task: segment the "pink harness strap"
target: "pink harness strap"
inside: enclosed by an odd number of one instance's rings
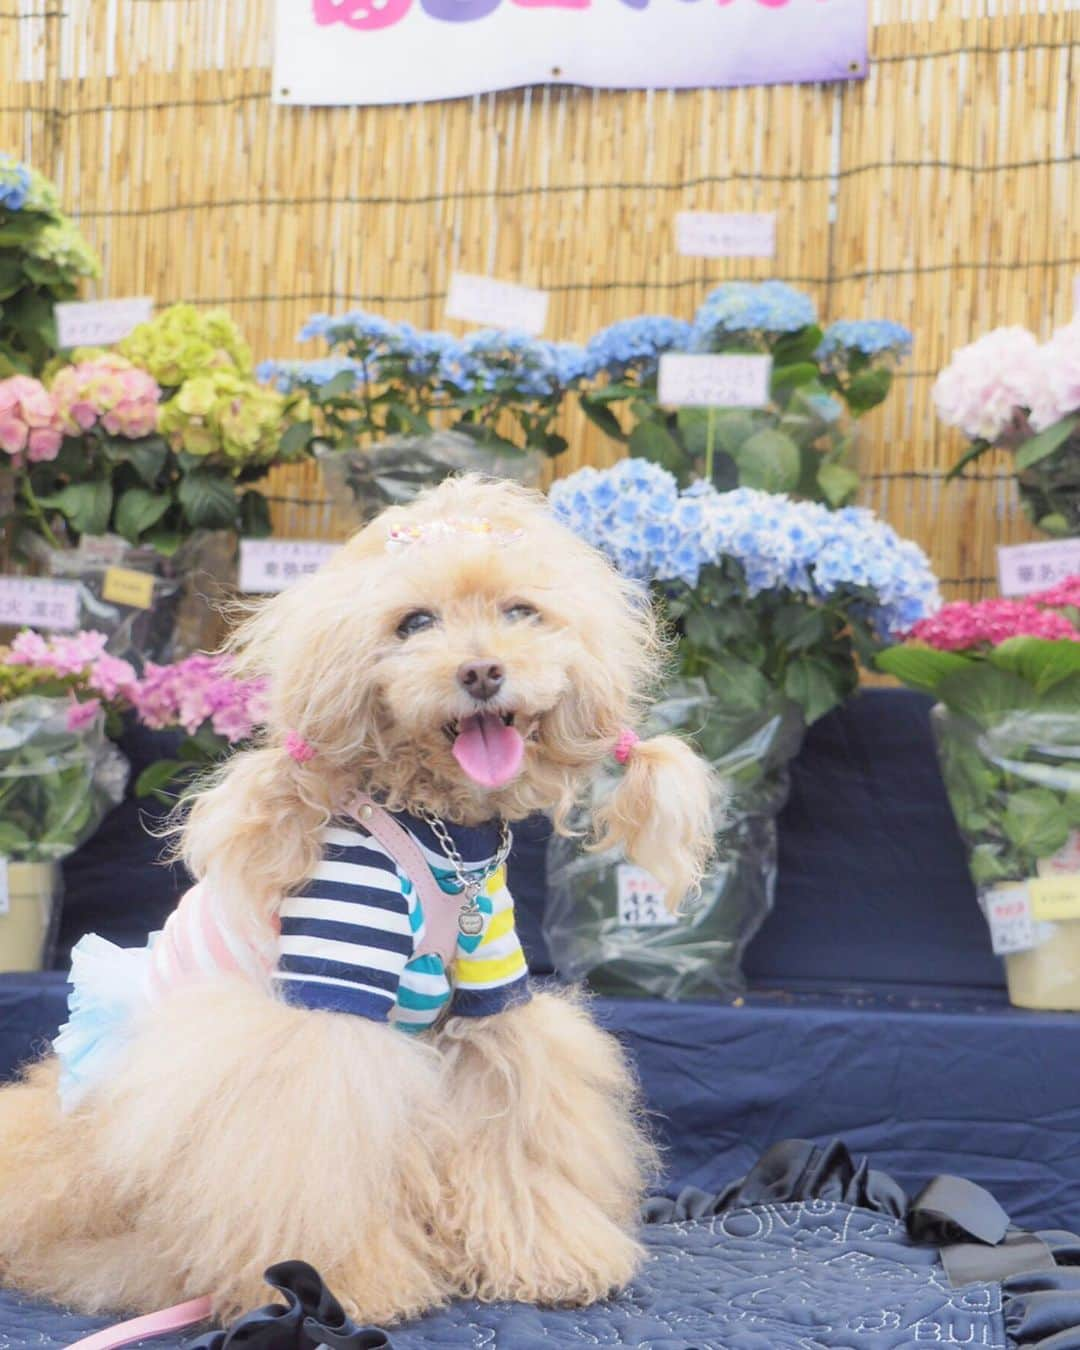
[[[141,1340],[188,1328],[206,1320],[211,1316],[211,1301],[209,1297],[202,1297],[124,1322],[94,1333],[71,1344],[68,1350],[112,1350],[133,1344]]]
[[[383,847],[417,889],[423,906],[425,925],[424,937],[414,955],[437,954],[448,967],[456,955],[459,931],[458,926],[461,898],[444,892],[436,881],[422,852],[408,832],[386,811],[365,794],[359,794],[354,800],[351,810],[352,815]]]

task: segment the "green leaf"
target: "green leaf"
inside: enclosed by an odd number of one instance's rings
[[[240,497],[240,533],[246,538],[266,538],[272,534],[272,525],[268,501],[261,491],[250,489]]]
[[[855,375],[844,389],[840,391],[853,415],[860,417],[884,401],[890,391],[893,377],[891,370],[885,367],[876,367]]]
[[[802,707],[808,724],[812,723],[842,702],[843,695],[833,670],[825,663],[809,657],[803,657],[790,662],[784,676],[784,692]]]
[[[952,480],[960,476],[965,468],[993,448],[992,443],[978,438],[950,469],[946,475],[946,481]]]
[[[1059,512],[1052,512],[1042,516],[1037,520],[1036,525],[1039,530],[1054,537],[1064,537],[1071,536],[1073,532],[1070,522],[1066,516]]]
[[[133,544],[138,543],[144,533],[159,521],[172,505],[171,495],[155,493],[139,486],[123,492],[116,504],[115,530]]]
[[[640,397],[643,391],[640,387],[617,382],[613,382],[599,388],[591,389],[582,395],[581,402],[594,406]]]
[[[822,611],[808,605],[791,604],[781,607],[773,617],[772,624],[774,637],[789,650],[799,650],[813,646],[825,639],[828,633],[828,621]]]
[[[1066,418],[1045,429],[1026,442],[1016,451],[1014,459],[1015,468],[1019,471],[1029,468],[1051,455],[1068,439],[1080,423],[1080,413]]]
[[[973,659],[954,652],[940,651],[933,648],[911,644],[901,644],[887,649],[877,655],[875,662],[878,669],[897,678],[907,685],[919,690],[935,692],[943,679],[951,674],[975,668],[975,663]]]
[[[860,482],[858,474],[853,470],[841,464],[824,462],[817,471],[817,482],[827,502],[834,507],[842,506],[853,497],[857,490]]]
[[[562,435],[552,432],[547,432],[544,437],[540,447],[546,455],[553,458],[563,454],[569,447],[569,441]]]
[[[774,401],[780,401],[782,396],[789,395],[795,389],[818,380],[819,372],[817,365],[809,362],[797,362],[781,366],[774,365],[771,377],[771,393]]]
[[[810,325],[795,333],[778,338],[771,346],[775,364],[784,365],[809,361],[814,355],[821,343],[823,336],[821,328],[816,325]]]
[[[158,794],[175,781],[180,774],[188,772],[189,766],[181,761],[172,759],[163,759],[153,763],[141,772],[134,785],[135,796],[142,797]]]
[[[100,535],[107,533],[113,502],[113,488],[108,480],[67,485],[56,494],[38,499],[44,507],[60,511],[78,534]]]
[[[648,459],[677,474],[686,468],[686,457],[681,447],[659,421],[642,421],[635,427],[629,439],[629,452],[632,456]]]
[[[32,841],[26,833],[13,823],[9,821],[0,821],[0,856],[17,860],[23,857],[31,847]]]
[[[357,390],[359,383],[358,377],[354,372],[347,370],[342,370],[313,393],[314,400],[321,405],[350,394]]]
[[[1000,856],[998,847],[991,844],[978,844],[973,849],[969,865],[969,869],[973,880],[977,886],[986,886],[998,881],[1009,879],[1014,872]]]
[[[313,436],[313,423],[309,421],[295,422],[285,430],[280,439],[279,446],[279,452],[282,458],[288,459],[301,454],[305,451]]]
[[[125,457],[132,465],[139,477],[147,487],[154,487],[168,457],[169,452],[168,447],[160,436],[151,436],[129,444]]]
[[[16,256],[11,257],[0,255],[0,301],[8,299],[24,284],[24,275],[20,258]]]
[[[627,437],[614,413],[602,403],[594,400],[593,396],[583,396],[579,401],[582,411],[589,420],[611,438],[624,443]]]
[[[723,655],[714,660],[710,660],[705,672],[706,685],[722,710],[727,713],[743,714],[756,712],[766,704],[772,691],[766,678],[755,666],[732,656]]]
[[[775,493],[793,492],[798,484],[801,465],[798,447],[790,437],[770,427],[765,427],[755,433],[731,454],[738,466],[740,485]]]
[[[1037,696],[1029,684],[1012,673],[987,664],[969,663],[966,669],[959,669],[939,680],[935,691],[940,699],[950,708],[970,716],[982,726],[992,725],[1013,712],[1029,708],[1036,702]]]
[[[194,528],[213,529],[230,529],[236,527],[237,503],[235,489],[231,482],[210,472],[193,471],[180,480],[177,495],[188,521]]]
[[[1071,831],[1068,817],[1058,796],[1048,788],[1031,788],[1012,793],[1008,799],[1002,822],[1005,833],[1015,846],[1031,857],[1042,858],[1057,852],[1067,841]]]
[[[988,661],[996,667],[1014,672],[1034,687],[1038,693],[1043,693],[1067,678],[1080,672],[1080,643],[1067,640],[1055,640],[1024,636],[1008,639],[989,652]]]
[[[184,535],[175,529],[163,528],[149,531],[142,542],[152,547],[164,557],[172,557],[177,551],[184,540]]]

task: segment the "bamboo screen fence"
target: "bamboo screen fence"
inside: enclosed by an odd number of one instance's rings
[[[361,305],[426,326],[440,326],[449,276],[458,267],[544,288],[553,295],[547,336],[582,339],[610,320],[646,311],[689,315],[710,287],[726,277],[780,277],[811,292],[825,318],[891,316],[915,329],[915,353],[888,404],[869,419],[862,449],[864,500],[930,549],[948,595],[973,596],[994,588],[994,544],[1028,538],[1006,463],[985,467],[958,485],[942,479],[960,444],[934,420],[930,394],[933,376],[955,346],[1000,323],[1025,323],[1042,336],[1072,316],[1080,254],[1080,12],[1072,0],[874,0],[871,78],[861,83],[678,92],[599,92],[548,86],[446,103],[378,108],[292,109],[271,104],[272,0],[0,0],[0,141],[58,179],[63,198],[105,260],[99,293],[229,306],[261,357],[304,354],[294,335],[309,312]],[[675,255],[674,214],[687,208],[778,212],[776,261],[702,261]],[[278,531],[309,536],[332,535],[336,524],[315,470],[278,471],[273,488]],[[559,471],[610,458],[613,447],[576,424]]]

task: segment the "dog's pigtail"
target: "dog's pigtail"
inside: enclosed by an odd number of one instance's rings
[[[631,860],[651,873],[663,887],[668,908],[674,911],[686,897],[694,895],[714,849],[714,810],[719,800],[713,771],[688,743],[672,735],[660,735],[649,739],[629,741],[620,736],[620,761],[626,765],[620,783],[595,813],[596,841],[593,847],[598,850],[620,846]]]
[[[333,778],[316,762],[297,758],[283,745],[272,745],[235,754],[217,775],[198,788],[187,803],[179,851],[193,876],[205,881],[227,920],[240,931],[252,925],[263,930],[284,897],[310,875],[318,863],[322,844],[322,831],[332,814]]]

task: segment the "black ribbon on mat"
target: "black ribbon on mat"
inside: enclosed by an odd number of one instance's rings
[[[1014,1275],[1056,1269],[1055,1259],[1046,1243],[1040,1237],[1011,1226],[1008,1214],[987,1190],[967,1180],[946,1174],[933,1178],[912,1201],[906,1215],[907,1230],[913,1241],[939,1247],[942,1263],[953,1288],[976,1282],[999,1282]]]
[[[377,1328],[356,1326],[348,1317],[317,1271],[305,1262],[293,1260],[279,1263],[266,1270],[264,1279],[285,1300],[284,1304],[269,1305],[243,1316],[228,1329],[210,1332],[188,1345],[185,1350],[317,1350],[321,1345],[333,1350],[393,1350],[393,1343],[386,1333]]]

